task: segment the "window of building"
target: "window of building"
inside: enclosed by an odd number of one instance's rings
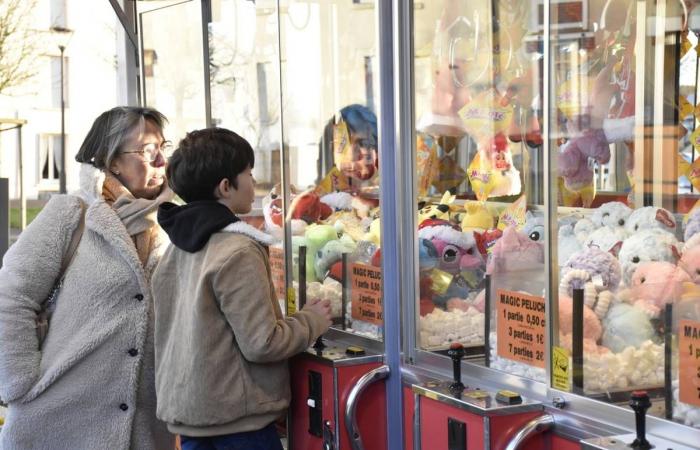
[[[60,177],[61,157],[61,136],[58,134],[45,134],[40,136],[39,143],[39,166],[40,171],[39,178],[41,184],[52,183],[57,183]]]

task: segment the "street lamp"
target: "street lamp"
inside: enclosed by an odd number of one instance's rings
[[[58,47],[60,52],[60,92],[61,114],[61,147],[60,151],[61,159],[61,164],[59,178],[59,192],[63,194],[67,193],[66,184],[66,177],[65,122],[65,107],[64,84],[64,52],[70,38],[72,36],[73,30],[59,26],[53,26],[50,31],[57,33],[62,37],[59,41]]]

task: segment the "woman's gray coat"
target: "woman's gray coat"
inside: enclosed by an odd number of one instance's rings
[[[62,256],[67,251],[73,231],[79,223],[79,199],[73,196],[55,196],[7,252],[0,273],[0,397],[11,404],[0,436],[0,449],[145,449],[174,449],[174,439],[155,415],[156,402],[154,380],[153,327],[153,303],[148,278],[163,248],[153,251],[144,271],[138,258],[135,247],[124,226],[111,207],[101,199],[102,179],[98,173],[81,174],[82,197],[86,200],[85,229],[57,301],[43,349],[39,352],[34,319],[52,287],[60,269]]]

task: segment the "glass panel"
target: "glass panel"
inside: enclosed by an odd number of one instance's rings
[[[253,210],[246,220],[260,226],[264,224],[263,207],[269,212],[271,199],[268,195],[275,185],[281,182],[279,75],[278,70],[278,29],[275,9],[244,0],[213,0],[212,5],[212,21],[208,26],[211,105],[213,125],[233,130],[250,142],[255,151],[255,165],[253,171],[256,182],[256,202]],[[269,226],[268,230],[280,239],[279,244],[270,247],[270,258],[274,284],[283,310],[286,297],[284,256],[281,227]]]
[[[697,36],[687,27],[696,25],[684,1],[550,1],[551,47],[550,105],[551,185],[556,191],[558,204],[558,247],[559,293],[552,297],[558,308],[554,331],[552,386],[608,402],[626,405],[633,390],[645,389],[653,399],[650,413],[700,427],[700,409],[695,388],[693,403],[686,397],[678,404],[679,362],[696,344],[692,336],[682,339],[679,319],[700,320],[696,270],[694,213],[689,213],[698,198],[692,185],[695,179],[696,112],[697,94]],[[698,369],[700,358],[692,354],[695,379],[689,381],[700,385]]]
[[[188,131],[206,127],[205,112],[203,51],[201,19],[201,3],[196,1],[180,2],[170,2],[138,3],[140,15],[142,39],[145,104],[162,112],[169,119],[168,138],[177,143]]]
[[[281,10],[282,107],[284,112],[284,144],[289,154],[290,182],[296,192],[287,219],[293,233],[295,286],[298,298],[331,297],[337,327],[374,338],[382,338],[381,278],[379,244],[377,116],[374,108],[379,97],[374,2],[354,3],[340,0],[317,2],[289,0]],[[306,258],[299,258],[300,251],[306,253]]]
[[[544,290],[546,279],[544,272],[544,252],[543,187],[540,89],[541,55],[526,51],[530,41],[525,37],[530,25],[531,1],[443,1],[414,3],[414,44],[417,189],[420,296],[417,300],[418,348],[443,353],[457,341],[466,348],[468,357],[481,364],[541,381],[545,381],[544,362]]]

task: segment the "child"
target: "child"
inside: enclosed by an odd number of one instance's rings
[[[290,399],[290,387],[287,359],[311,345],[331,324],[329,300],[308,303],[301,311],[286,318],[282,316],[272,283],[266,246],[272,242],[272,238],[240,220],[236,215],[250,212],[254,198],[255,181],[251,173],[254,162],[253,150],[246,140],[226,129],[211,128],[191,132],[181,141],[168,166],[167,177],[172,188],[187,204],[181,207],[167,202],[158,210],[158,221],[173,241],[154,273],[156,380],[157,416],[167,423],[170,431],[181,435],[182,449],[283,449],[273,423],[285,413]]]

